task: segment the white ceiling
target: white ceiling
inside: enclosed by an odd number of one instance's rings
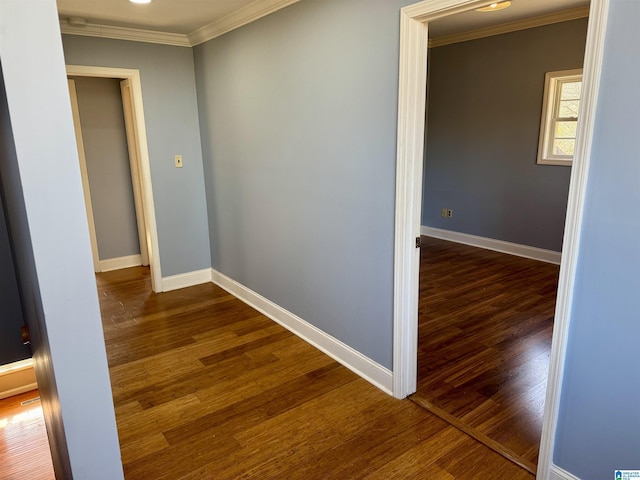
[[[71,17],[79,17],[91,23],[115,26],[138,28],[170,33],[187,34],[192,32],[240,9],[254,2],[256,0],[154,0],[149,4],[143,5],[131,3],[127,0],[57,0],[59,16],[63,19]]]
[[[79,17],[91,23],[115,26],[136,28],[170,33],[187,34],[212,23],[256,1],[257,0],[153,0],[151,4],[143,5],[132,4],[127,0],[57,0],[60,18]],[[487,13],[472,11],[444,18],[430,23],[430,36],[434,38],[545,14],[574,8],[590,4],[588,0],[512,0],[512,6],[503,10]]]

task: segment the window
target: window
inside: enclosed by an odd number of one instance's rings
[[[579,107],[581,99],[582,69],[548,72],[545,77],[544,98],[537,160],[537,164],[566,165],[571,165],[574,155]]]

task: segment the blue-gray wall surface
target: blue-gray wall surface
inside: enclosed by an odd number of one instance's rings
[[[536,164],[536,160],[542,107],[545,72],[582,68],[586,36],[587,18],[433,48],[430,52],[427,125],[426,136],[422,224],[428,226],[557,251],[561,250],[571,167]],[[453,218],[441,218],[441,208],[453,209]]]
[[[12,252],[4,212],[4,205],[0,179],[0,365],[11,363],[31,357],[30,347],[22,344],[21,329],[24,322]],[[1,68],[0,69],[0,81],[2,81]]]
[[[637,25],[640,18],[640,3],[636,0],[612,0],[610,6],[587,192],[582,228],[577,275],[573,296],[573,307],[554,460],[557,465],[585,480],[597,480],[613,478],[614,469],[640,469],[640,358],[638,354],[640,337],[640,223],[638,215],[640,204],[640,72],[640,30]]]
[[[19,168],[4,79],[4,71],[0,87],[0,180],[7,226],[9,226],[10,240],[15,247],[14,258],[17,282],[20,290],[25,322],[29,327],[39,391],[43,400],[43,409],[48,428],[48,439],[52,449],[52,461],[55,472],[62,478],[71,474],[64,428],[60,413],[56,409],[58,394],[54,373],[45,371],[45,366],[50,364],[51,350],[44,318],[44,310],[40,293],[23,192],[21,185]]]
[[[56,4],[54,0],[0,0],[0,55],[3,82],[0,86],[0,179],[25,319],[31,331],[34,363],[56,478],[63,479],[122,480],[123,474],[105,346],[92,261],[79,165]],[[91,401],[86,400],[86,392],[91,392]]]
[[[133,191],[122,99],[119,80],[106,78],[74,77],[76,87],[80,120],[86,161],[98,250],[100,260],[110,259],[140,254],[140,248]]]
[[[399,14],[400,8],[412,1],[398,0],[305,0],[194,48],[213,267],[335,337],[389,369],[392,365],[392,339],[393,263]]]
[[[68,35],[62,35],[66,64],[136,69],[140,70],[149,156],[159,243],[162,277],[205,269],[211,267],[208,223],[194,73],[193,50],[189,48],[126,41]],[[174,157],[177,153],[184,156],[184,168],[176,169],[174,165]]]

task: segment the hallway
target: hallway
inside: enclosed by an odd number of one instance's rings
[[[534,480],[532,475],[408,400],[393,399],[292,334],[216,286],[207,284],[157,295],[150,292],[148,268],[134,268],[97,275],[115,406],[126,479],[268,478],[369,478],[488,479],[501,478]]]

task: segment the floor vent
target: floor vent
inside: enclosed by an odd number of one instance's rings
[[[26,406],[40,401],[40,397],[36,397],[36,398],[31,399],[21,402],[21,406]]]

